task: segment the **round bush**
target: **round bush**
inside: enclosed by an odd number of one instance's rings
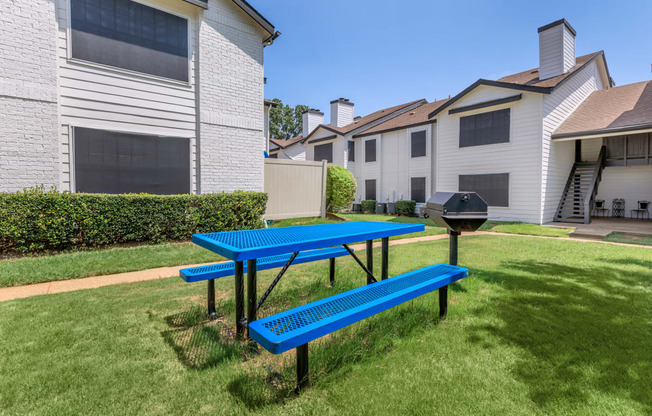
[[[335,165],[330,164],[327,168],[327,181],[326,198],[327,210],[330,212],[338,212],[350,206],[355,196],[357,189],[357,184],[353,175],[350,171],[345,168]]]

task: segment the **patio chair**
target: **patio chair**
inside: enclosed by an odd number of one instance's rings
[[[636,213],[636,219],[638,219],[640,214],[643,219],[647,217],[648,220],[650,218],[648,209],[650,204],[650,201],[638,201],[638,209],[634,209],[630,210],[630,217],[633,218],[633,215],[635,211]]]
[[[602,217],[608,216],[609,214],[609,209],[605,207],[605,201],[603,200],[595,200],[595,212],[597,217],[600,213],[602,213]]]
[[[617,198],[612,200],[612,217],[617,218],[624,218],[625,216],[625,200],[621,198]]]

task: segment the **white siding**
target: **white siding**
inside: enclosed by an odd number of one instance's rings
[[[342,127],[353,123],[354,115],[354,105],[340,102],[331,103],[330,109],[331,113],[331,121],[330,125],[337,127]]]
[[[451,115],[446,110],[438,116],[437,131],[436,191],[458,191],[459,174],[478,174],[509,173],[509,207],[489,207],[489,218],[496,220],[513,220],[529,222],[538,222],[540,218],[541,113],[543,100],[541,94],[523,92],[522,99],[513,103]],[[511,107],[510,128],[510,143],[505,143],[459,148],[459,117],[502,109]],[[486,86],[480,86],[452,106],[454,108],[507,97],[515,95],[516,91]]]
[[[594,139],[590,139],[582,140],[581,147],[582,161],[587,162],[593,162],[597,161],[598,156],[602,146],[602,138],[596,138]]]
[[[565,24],[560,24],[551,28],[539,33],[539,59],[540,65],[539,69],[540,79],[545,79],[560,75],[566,72],[575,65],[575,39],[572,33],[568,29]]]
[[[195,67],[197,28],[196,7],[186,3],[169,0],[150,1],[138,0],[143,3],[184,17],[189,20],[190,82],[184,83],[157,79],[147,75],[134,74],[118,68],[111,68],[73,60],[69,45],[69,0],[56,0],[58,9],[58,61],[60,108],[60,141],[62,149],[61,166],[61,189],[74,190],[71,181],[74,175],[71,166],[72,143],[69,136],[70,128],[76,126],[108,130],[191,138],[192,192],[196,192],[196,142],[195,138],[196,120]]]
[[[551,135],[558,126],[595,90],[603,88],[597,65],[593,62],[574,75],[551,94],[544,97],[543,104],[542,170],[541,177],[542,190],[541,194],[542,216],[539,221],[544,223],[552,221],[555,213],[574,160],[574,141],[551,142]]]
[[[597,199],[605,200],[605,207],[610,209],[609,215],[611,215],[612,199],[619,198],[625,199],[626,205],[625,217],[630,217],[630,209],[637,209],[637,201],[641,200],[652,201],[652,165],[641,165],[639,166],[628,166],[608,167],[603,171],[602,180],[599,185]]]
[[[296,144],[286,149],[279,149],[278,154],[278,159],[282,159],[301,160],[306,161],[306,146],[301,144]]]

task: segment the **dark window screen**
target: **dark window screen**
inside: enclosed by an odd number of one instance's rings
[[[349,141],[348,144],[348,161],[354,162],[355,160],[355,144],[353,141]]]
[[[365,199],[368,200],[376,200],[376,180],[365,180]]]
[[[499,174],[467,175],[459,175],[459,192],[476,192],[486,201],[489,206],[505,207],[509,206],[509,173],[503,173]]]
[[[419,203],[426,202],[426,177],[418,177],[416,178],[411,178],[411,199]]]
[[[278,156],[278,153],[273,153],[275,154],[270,154],[269,157],[272,158],[276,158],[277,160]]]
[[[129,193],[170,194],[184,194],[190,192],[190,158],[189,139],[164,137],[115,132],[75,127],[74,132],[76,192],[118,194]]]
[[[72,57],[88,61],[182,81],[189,81],[188,54],[188,20],[130,0],[71,0]]]
[[[411,133],[411,158],[426,156],[426,131],[419,131]]]
[[[376,141],[374,138],[373,140],[369,140],[365,141],[365,162],[375,162],[376,160]]]
[[[328,164],[333,162],[333,143],[328,143],[326,144],[318,145],[314,146],[314,161],[318,161],[327,160]]]
[[[463,117],[460,118],[460,140],[459,147],[466,147],[509,142],[510,114],[510,108],[501,110]]]

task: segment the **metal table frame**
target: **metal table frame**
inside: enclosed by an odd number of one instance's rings
[[[240,337],[249,336],[247,323],[256,320],[258,310],[292,263],[297,254],[301,251],[338,245],[342,245],[356,261],[366,274],[368,284],[378,281],[373,274],[373,243],[374,237],[381,239],[381,279],[388,279],[389,255],[389,236],[405,234],[424,230],[426,226],[419,224],[391,224],[371,222],[358,222],[352,223],[331,224],[295,227],[269,230],[283,230],[291,233],[293,229],[313,227],[310,231],[323,232],[325,237],[308,240],[294,240],[285,244],[263,247],[248,244],[245,250],[218,240],[220,239],[231,242],[233,233],[247,233],[248,231],[202,234],[193,235],[192,242],[235,261],[235,306],[236,334]],[[277,254],[284,254],[290,252],[295,253],[290,258],[261,298],[257,297],[257,258]],[[349,242],[366,241],[366,266],[348,246]],[[208,307],[210,316],[216,316],[214,280],[208,280]],[[356,224],[348,227],[362,229],[334,237],[330,230],[346,224]],[[247,305],[245,318],[244,291],[244,261],[247,261]],[[334,281],[334,258],[330,258],[329,279],[332,285]],[[268,230],[249,230],[259,234]]]

